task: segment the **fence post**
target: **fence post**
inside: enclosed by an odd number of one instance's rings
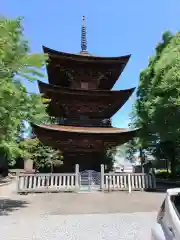
[[[16,190],[18,194],[20,191],[20,179],[21,179],[19,175],[20,174],[16,175]]]
[[[99,187],[101,187],[101,191],[104,191],[104,166],[105,165],[101,164],[101,183],[100,181],[101,186]]]
[[[79,164],[76,164],[75,167],[75,183],[76,191],[80,190],[79,189]]]
[[[131,174],[128,174],[128,190],[130,194],[132,190],[131,185]]]

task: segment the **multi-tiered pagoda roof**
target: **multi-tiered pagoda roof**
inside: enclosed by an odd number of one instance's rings
[[[83,18],[81,46],[81,52],[78,54],[74,54],[59,52],[43,46],[44,53],[48,54],[49,62],[47,66],[47,70],[49,83],[38,82],[40,92],[47,98],[51,100],[47,110],[50,116],[55,117],[57,124],[47,125],[33,125],[34,131],[42,143],[49,145],[64,152],[66,156],[71,155],[76,156],[74,162],[70,163],[75,165],[78,161],[78,154],[84,155],[86,153],[97,153],[105,151],[107,147],[120,145],[128,141],[135,135],[136,131],[125,129],[112,127],[111,122],[112,116],[124,105],[131,95],[135,88],[123,90],[111,90],[124,69],[131,55],[119,57],[99,57],[92,55],[87,52],[86,34],[86,28]],[[94,168],[89,161],[89,164],[85,164],[82,168]],[[68,165],[68,158],[65,158],[63,163]],[[82,160],[80,165],[83,165]],[[83,161],[87,160],[85,157]]]

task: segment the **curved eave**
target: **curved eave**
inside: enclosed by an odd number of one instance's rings
[[[45,96],[48,92],[52,92],[60,94],[75,95],[79,96],[80,95],[89,96],[89,95],[93,98],[95,95],[99,97],[111,97],[116,98],[127,97],[129,98],[132,93],[134,92],[135,88],[133,88],[122,90],[111,90],[113,91],[105,90],[90,90],[78,89],[74,89],[63,87],[56,85],[45,83],[41,81],[38,81],[38,83],[39,89],[41,94],[45,94]]]
[[[62,58],[68,60],[73,60],[83,62],[94,62],[111,63],[117,63],[119,62],[124,63],[126,64],[131,56],[129,53],[129,55],[114,57],[101,57],[93,55],[87,54],[74,54],[57,51],[52,49],[45,46],[43,46],[43,50],[45,54],[47,54],[52,57],[55,58]]]
[[[31,124],[33,128],[35,131],[50,134],[54,132],[58,132],[64,134],[62,133],[78,134],[78,135],[82,134],[97,135],[95,134],[114,136],[130,134],[134,135],[138,130],[136,129],[134,130],[122,128],[97,128],[89,127],[91,128],[85,127],[76,127],[70,126],[52,125],[41,125]]]
[[[38,83],[39,87],[40,93],[44,95],[44,97],[51,99],[51,103],[50,106],[52,110],[51,113],[54,117],[59,112],[54,109],[55,107],[55,103],[54,105],[53,98],[54,94],[58,94],[58,96],[62,96],[59,101],[63,104],[62,99],[70,99],[69,102],[74,99],[78,100],[78,98],[80,102],[88,102],[90,103],[96,99],[97,103],[96,102],[97,106],[99,102],[104,102],[104,108],[105,110],[102,109],[104,113],[103,112],[105,118],[111,118],[127,101],[134,91],[136,89],[134,88],[123,90],[114,91],[100,90],[86,90],[65,88],[57,86],[58,85],[47,84],[39,81]],[[107,109],[106,101],[109,105]],[[102,115],[102,112],[98,114]],[[57,97],[56,100],[54,101],[57,101]],[[73,106],[73,101],[72,103]],[[55,114],[52,113],[54,112]]]

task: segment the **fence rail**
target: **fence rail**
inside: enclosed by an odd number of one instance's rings
[[[69,191],[75,191],[76,187],[76,174],[69,174],[65,173],[67,174],[20,174],[18,177],[17,193],[18,192],[50,192]]]
[[[128,190],[129,186],[128,185],[128,175],[126,174],[113,174],[109,173],[104,175],[104,190]]]
[[[107,190],[111,191],[118,190],[127,190],[130,192],[136,190],[151,189],[155,189],[156,187],[156,183],[155,178],[152,174],[138,173],[105,173],[104,176],[104,183],[103,190]]]
[[[79,167],[76,163],[75,173],[51,174],[46,174],[32,173],[34,174],[20,173],[17,177],[17,193],[34,192],[52,192],[69,191],[73,192],[74,191],[79,191],[82,186],[82,182],[80,182]],[[147,189],[156,189],[156,180],[153,174],[139,173],[124,173],[126,172],[120,173],[104,173],[104,167],[105,166],[101,165],[101,171],[100,175],[98,179],[99,190],[104,191],[113,191],[117,190],[121,191],[125,190],[130,192],[133,191]],[[89,184],[89,178],[88,180],[88,185]]]

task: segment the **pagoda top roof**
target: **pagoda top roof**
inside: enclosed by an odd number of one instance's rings
[[[122,63],[127,64],[128,61],[131,56],[131,54],[122,56],[112,57],[105,57],[92,55],[90,54],[86,51],[82,51],[78,54],[67,53],[59,51],[54,50],[45,46],[43,46],[43,50],[45,54],[47,54],[52,57],[55,58],[59,58],[69,60],[73,60],[81,62],[89,62],[106,63],[112,64],[117,63]]]
[[[132,132],[138,131],[135,129],[135,130],[124,128],[109,128],[101,127],[103,128],[93,127],[84,127],[66,126],[52,124],[50,125],[40,125],[32,124],[33,127],[36,128],[47,130],[52,130],[58,132],[56,131],[62,132],[77,133],[94,134],[121,134],[129,132],[129,133]]]
[[[131,55],[120,56],[116,57],[106,57],[98,56],[91,54],[87,51],[87,42],[86,29],[85,16],[82,17],[81,34],[81,51],[77,54],[67,53],[54,50],[45,46],[43,46],[43,49],[44,53],[48,54],[52,58],[59,58],[69,60],[73,60],[81,62],[87,62],[104,63],[113,63],[111,64],[118,63],[122,63],[127,64],[128,61]]]

